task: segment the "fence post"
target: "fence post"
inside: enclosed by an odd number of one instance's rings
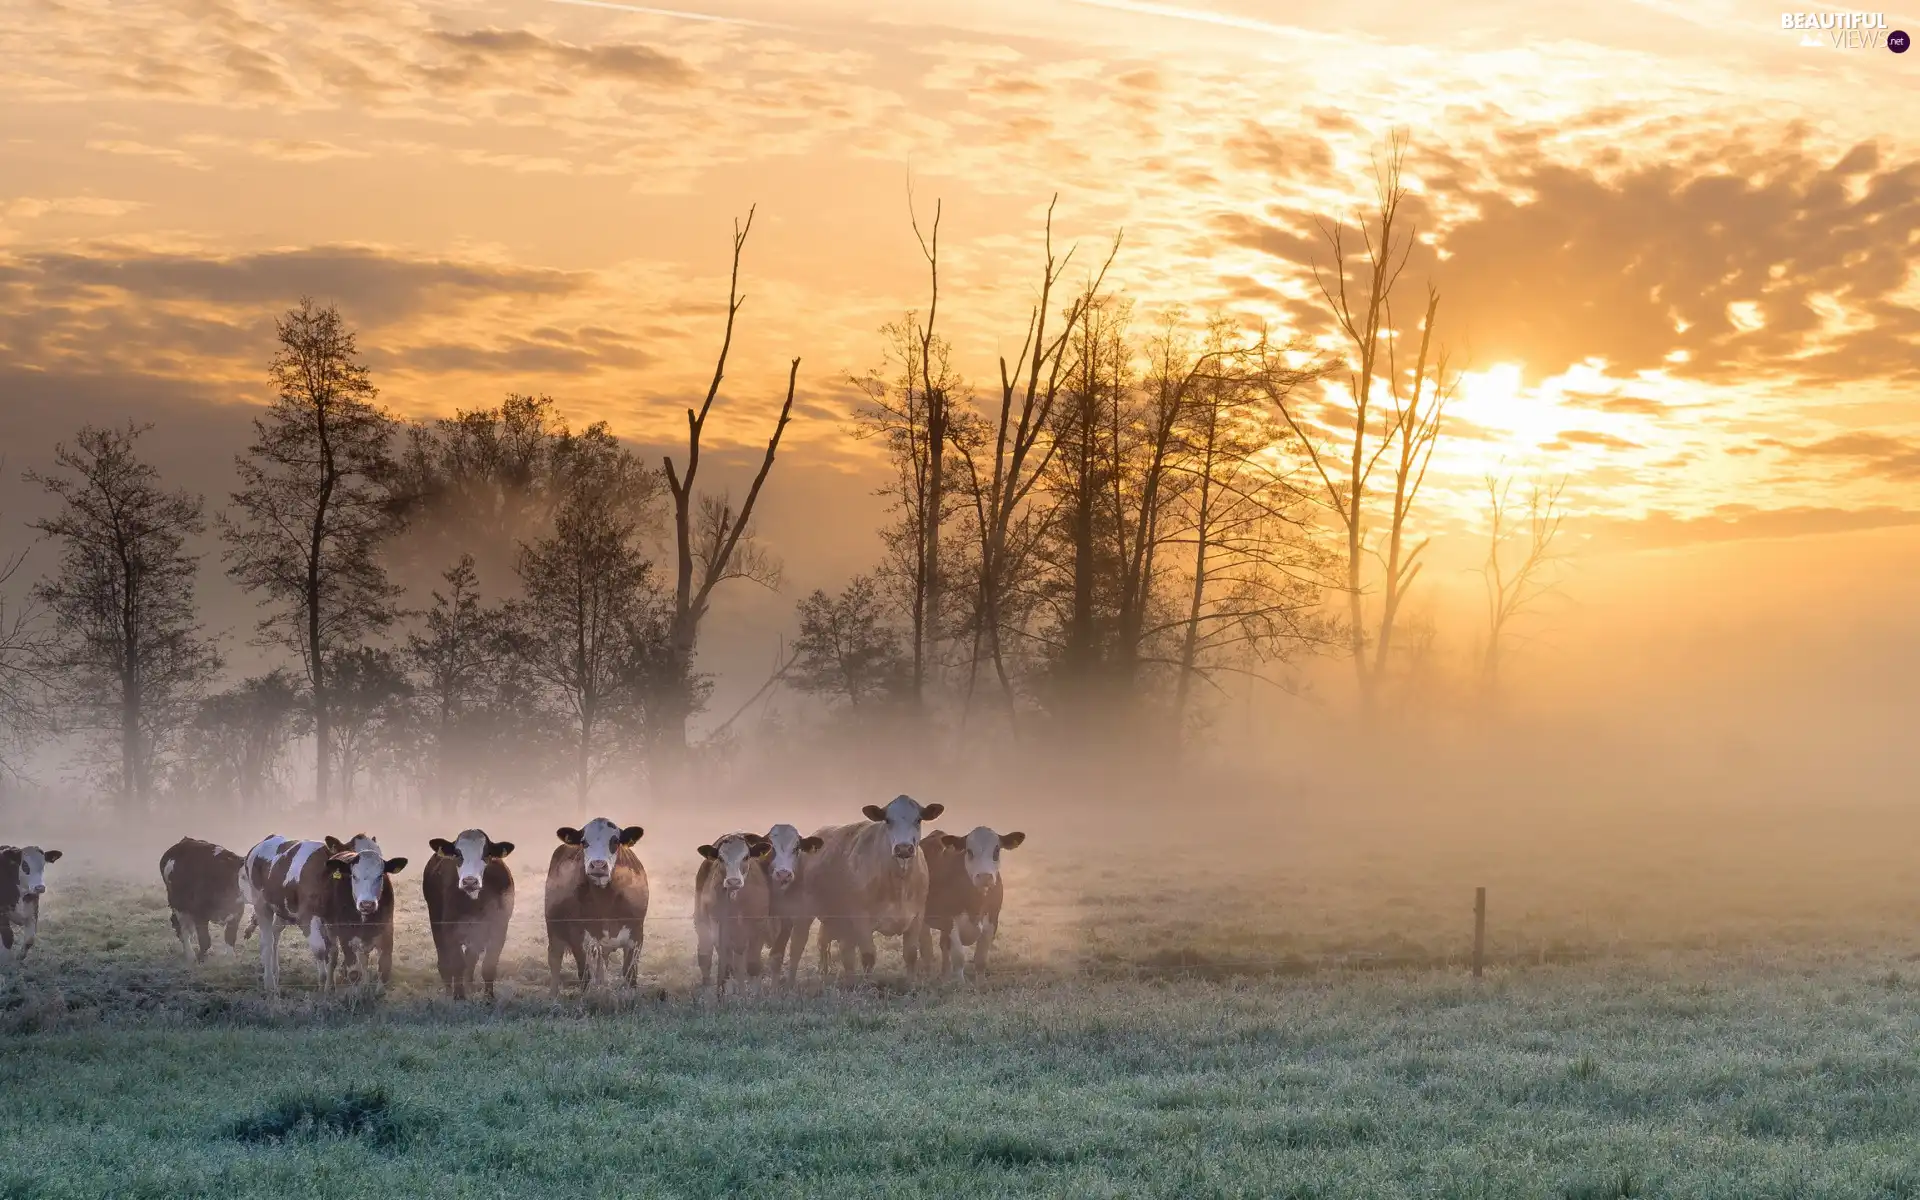
[[[1474,934],[1472,958],[1472,974],[1476,980],[1481,978],[1483,969],[1486,907],[1486,887],[1477,887],[1474,908]]]

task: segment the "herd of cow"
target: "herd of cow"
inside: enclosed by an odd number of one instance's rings
[[[908,973],[930,968],[933,939],[938,934],[943,974],[963,978],[970,945],[974,972],[983,972],[1000,920],[1004,889],[999,870],[1000,852],[1020,845],[1025,835],[978,828],[963,837],[921,828],[945,809],[901,795],[885,806],[866,805],[861,822],[826,827],[804,838],[792,824],[775,824],[765,835],[735,831],[702,846],[695,879],[697,956],[703,986],[759,978],[769,950],[774,975],[791,986],[816,921],[821,975],[828,979],[836,943],[845,976],[873,971],[876,937],[899,937]],[[243,856],[209,842],[185,837],[159,860],[174,931],[187,955],[202,961],[211,947],[209,925],[222,925],[228,947],[259,930],[264,988],[278,994],[280,932],[290,928],[304,934],[325,991],[340,979],[390,981],[394,940],[393,877],[409,863],[406,857],[387,857],[374,837],[314,840],[268,836]],[[562,827],[549,864],[544,897],[550,989],[558,997],[565,958],[571,954],[582,987],[608,982],[616,950],[623,982],[635,985],[649,902],[648,874],[634,848],[644,831],[599,817],[582,828]],[[515,847],[472,828],[453,839],[432,839],[422,885],[443,986],[458,998],[477,980],[490,998],[514,905],[514,878],[506,860]],[[35,942],[46,865],[61,858],[60,850],[0,846],[0,942],[17,962]]]

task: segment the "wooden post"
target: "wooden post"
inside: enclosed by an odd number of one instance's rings
[[[1472,959],[1472,974],[1476,980],[1482,977],[1484,954],[1484,945],[1486,906],[1486,887],[1477,887],[1474,910],[1474,935]]]

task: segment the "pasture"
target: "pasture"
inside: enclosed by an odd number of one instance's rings
[[[538,883],[552,839],[535,820],[488,822],[490,834],[515,839],[519,897],[496,1006],[440,998],[415,867],[401,878],[396,985],[383,997],[313,995],[305,951],[283,950],[285,1000],[259,998],[257,942],[197,969],[180,960],[154,870],[70,842],[32,959],[0,977],[0,1196],[710,1196],[1883,1197],[1920,1196],[1920,958],[1910,816],[1866,808],[1727,813],[1640,808],[1544,822],[1511,805],[1480,810],[1462,840],[1460,815],[1331,810],[1238,826],[1236,840],[1116,820],[1092,841],[1074,821],[1027,822],[1028,846],[1007,856],[1008,910],[994,976],[963,988],[907,981],[887,949],[876,986],[823,993],[810,951],[797,995],[698,995],[690,932],[692,845],[718,831],[698,822],[660,822],[639,846],[655,886],[639,993],[547,1000]],[[1478,986],[1464,972],[1473,885],[1489,887],[1489,968]],[[419,854],[427,829],[376,828],[390,852]]]

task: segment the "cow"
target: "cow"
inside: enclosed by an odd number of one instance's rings
[[[216,844],[186,836],[162,853],[159,865],[168,900],[171,927],[187,958],[203,963],[212,945],[208,924],[224,925],[224,940],[229,952],[237,952],[237,943],[242,939],[241,921],[248,907],[243,884],[244,858]],[[256,911],[254,923],[245,933],[250,937],[259,919]]]
[[[841,944],[843,974],[851,977],[857,950],[862,974],[871,974],[876,956],[874,936],[902,937],[902,956],[909,975],[914,974],[924,918],[928,881],[926,862],[919,849],[922,820],[938,819],[945,807],[939,803],[924,805],[902,794],[883,807],[868,804],[863,810],[865,822],[822,828],[814,834],[824,843],[808,867],[808,901],[820,922],[819,953],[823,980],[829,976],[832,943]]]
[[[792,824],[775,824],[764,837],[771,851],[758,861],[768,880],[771,927],[771,966],[776,978],[784,972],[786,982],[790,987],[796,982],[798,967],[805,949],[814,915],[810,909],[806,887],[806,861],[823,846],[823,840],[816,836],[802,837]]]
[[[595,818],[584,829],[563,827],[556,831],[560,842],[551,856],[545,890],[545,903],[551,995],[558,999],[563,955],[572,953],[583,988],[606,979],[609,961],[615,949],[622,952],[621,976],[626,985],[638,985],[638,957],[642,949],[649,896],[647,873],[631,846],[644,836],[641,826],[621,827],[604,818]]]
[[[380,983],[391,981],[393,893],[387,877],[404,869],[407,858],[386,858],[378,848],[357,849],[345,844],[335,851],[324,841],[296,840],[272,835],[252,849],[246,859],[247,887],[260,918],[263,982],[270,996],[279,993],[278,940],[280,929],[290,926],[303,930],[316,963],[323,992],[333,987],[337,960],[343,957],[349,974],[360,971],[367,958],[378,952]]]
[[[365,930],[356,928],[332,942],[333,952],[345,960],[343,964],[351,975],[360,972],[363,952],[378,951],[380,977],[383,983],[390,979],[393,944],[393,914],[396,909],[396,901],[390,878],[382,880],[376,910],[383,917],[375,923],[383,927],[368,937]],[[382,851],[376,838],[364,833],[357,833],[343,840],[328,834],[322,838],[331,856],[349,852],[370,852],[381,856]]]
[[[754,833],[730,833],[697,848],[702,860],[695,877],[695,927],[702,986],[714,983],[716,995],[724,995],[729,978],[756,980],[762,975],[762,956],[771,934],[769,881],[759,862],[770,856],[771,844]],[[717,980],[711,969],[716,950],[720,959]]]
[[[454,839],[433,838],[429,843],[434,852],[423,872],[423,891],[443,985],[456,999],[464,997],[478,967],[487,999],[492,999],[499,960],[514,905],[514,877],[505,860],[513,852],[514,843],[493,841],[480,829],[468,829]]]
[[[0,947],[13,962],[21,962],[37,940],[40,900],[46,890],[44,871],[47,864],[57,862],[64,853],[58,849],[46,850],[36,846],[0,846]],[[13,927],[16,922],[21,926],[17,947]]]
[[[929,880],[924,927],[939,936],[943,973],[954,979],[966,978],[965,946],[974,946],[972,966],[977,976],[986,973],[988,953],[999,926],[1005,889],[999,873],[1000,852],[1021,846],[1025,833],[1013,832],[1002,835],[982,825],[963,837],[937,830],[926,837],[922,845],[928,861]]]

